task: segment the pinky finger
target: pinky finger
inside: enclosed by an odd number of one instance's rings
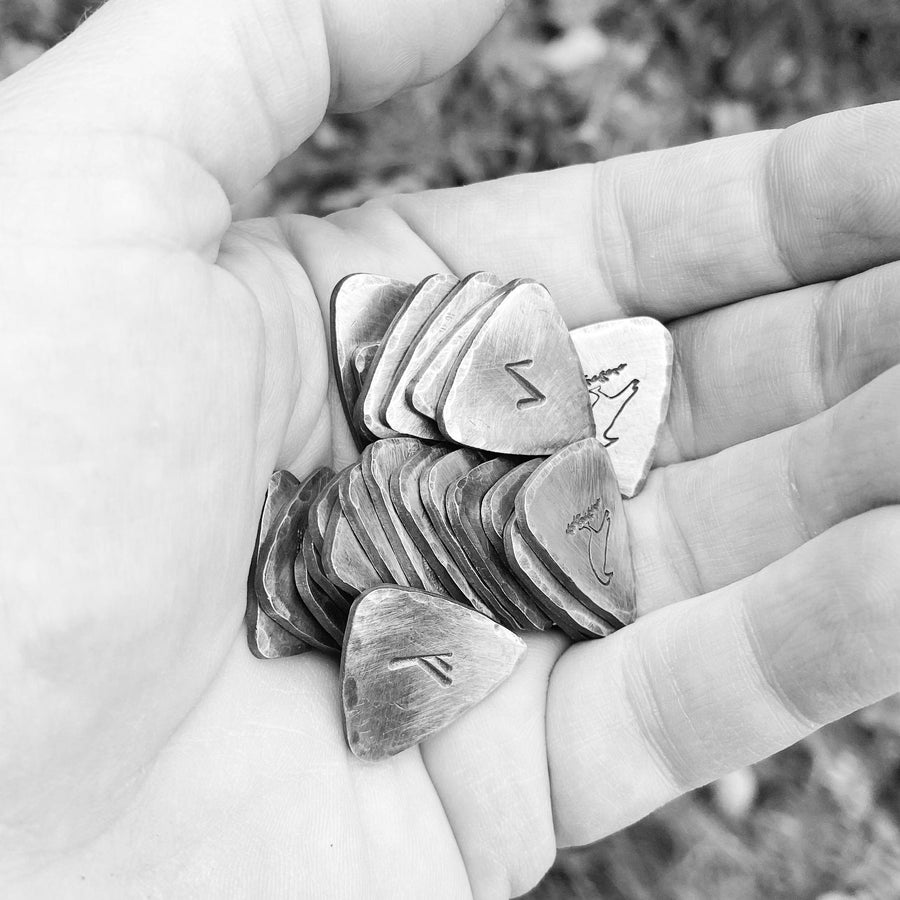
[[[609,638],[572,647],[561,657],[551,676],[548,699],[547,739],[555,826],[559,845],[584,844],[620,829],[682,793],[782,749],[821,726],[900,689],[900,507],[886,507],[841,523],[757,574],[715,592],[661,609]]]

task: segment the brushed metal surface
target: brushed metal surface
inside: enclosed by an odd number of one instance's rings
[[[466,563],[476,574],[484,590],[480,592],[479,598],[488,607],[495,618],[504,626],[517,630],[523,630],[528,627],[526,622],[513,605],[509,603],[493,577],[484,571],[483,562],[478,555],[472,556],[465,541],[461,523],[459,483],[464,475],[449,484],[445,496],[445,514],[449,529],[459,546]]]
[[[353,424],[353,412],[358,394],[353,368],[353,354],[359,345],[380,341],[397,311],[413,289],[414,285],[382,276],[361,273],[347,276],[336,285],[330,300],[331,347],[332,365],[345,415],[360,449],[365,441]]]
[[[253,581],[256,572],[251,570],[247,588],[247,604],[245,616],[248,646],[254,656],[261,659],[270,659],[293,656],[313,649],[309,644],[282,628],[262,611],[257,601]]]
[[[343,612],[345,619],[354,598],[346,594],[330,581],[326,574],[322,563],[321,556],[312,539],[311,533],[307,530],[304,534],[301,543],[301,550],[308,575],[314,587],[319,589],[313,592],[328,600],[335,610]]]
[[[424,557],[398,515],[390,494],[390,482],[395,473],[399,472],[403,465],[426,446],[420,440],[410,437],[400,437],[377,441],[364,449],[360,462],[363,477],[377,514],[407,576],[406,585],[440,593],[444,591],[442,584]]]
[[[341,690],[346,734],[352,753],[365,760],[383,759],[409,748],[448,725],[474,704],[483,699],[511,675],[525,653],[525,644],[515,634],[467,607],[442,596],[406,588],[380,586],[366,593],[354,603],[344,641],[341,666]]]
[[[342,505],[339,501],[332,508],[321,554],[322,566],[329,580],[347,594],[354,596],[383,581],[376,571],[356,536],[343,511]]]
[[[482,525],[489,540],[499,554],[505,554],[503,531],[507,521],[514,511],[515,496],[527,479],[542,461],[541,457],[522,462],[514,469],[501,477],[487,492],[482,500],[481,511]]]
[[[305,523],[311,499],[310,492],[300,485],[295,494],[273,520],[269,535],[261,547],[255,582],[256,597],[262,610],[283,628],[315,647],[326,650],[331,644],[330,639],[302,602],[294,577],[294,563],[300,552],[301,528]]]
[[[506,294],[481,327],[470,336],[444,386],[436,408],[436,421],[443,434],[458,443],[501,453],[545,455],[596,432],[589,396],[577,354],[565,325],[546,288],[532,281],[518,284]]]
[[[420,490],[421,475],[424,470],[452,449],[446,445],[433,445],[426,447],[405,463],[391,478],[390,491],[393,506],[406,530],[440,581],[444,592],[453,598],[471,605],[477,602],[477,597],[432,525],[423,505]]]
[[[436,419],[438,404],[445,382],[453,370],[459,355],[473,334],[477,332],[498,306],[511,287],[507,285],[493,293],[458,322],[410,382],[408,393],[412,407],[425,416]]]
[[[308,610],[331,640],[331,645],[328,649],[338,653],[342,645],[344,631],[349,613],[350,604],[338,605],[332,601],[329,594],[322,590],[312,576],[311,566],[317,565],[316,550],[307,531],[303,538],[301,552],[297,554],[294,567],[294,578],[301,599]]]
[[[357,392],[361,392],[380,344],[380,342],[371,342],[360,345],[353,351],[352,358],[352,371]]]
[[[295,556],[293,566],[293,580],[305,612],[316,624],[317,628],[314,640],[306,640],[318,649],[328,652],[339,652],[342,642],[342,635],[338,635],[323,623],[317,612],[320,608],[320,594],[311,579],[306,564],[306,558],[301,549]]]
[[[371,498],[362,477],[361,467],[357,464],[349,468],[347,476],[339,479],[339,493],[341,506],[358,540],[383,583],[405,584],[406,574],[376,512]]]
[[[420,475],[420,495],[427,515],[439,538],[456,563],[472,591],[472,605],[477,611],[494,618],[492,592],[478,574],[471,562],[466,556],[447,519],[446,506],[446,492],[451,483],[483,461],[485,457],[479,451],[468,448],[461,448],[445,455],[423,468]]]
[[[420,329],[458,281],[455,277],[443,274],[434,274],[419,283],[392,319],[376,351],[357,401],[355,415],[367,432],[377,438],[395,437],[400,433],[389,426],[385,416],[392,384],[410,344],[414,340]],[[435,429],[431,437],[439,438]]]
[[[450,331],[460,319],[478,307],[503,285],[497,276],[482,272],[476,272],[464,278],[448,293],[415,335],[402,360],[389,390],[389,395],[385,411],[385,418],[389,426],[399,433],[430,440],[440,440],[441,436],[432,418],[423,415],[413,407],[408,392],[410,385],[428,365],[430,358],[441,345]]]
[[[596,438],[589,438],[567,446],[543,462],[531,475],[517,494],[515,504],[516,518],[523,537],[535,554],[576,598],[595,612],[611,621],[629,624],[635,618],[635,587],[627,522],[618,484],[607,452]]]
[[[647,317],[636,317],[593,324],[571,331],[571,338],[578,354],[589,391],[598,440],[608,449],[623,497],[632,497],[641,489],[649,472],[668,410],[673,364],[673,342],[668,330],[657,320]]]
[[[516,517],[512,513],[504,530],[504,539],[508,564],[534,599],[561,630],[574,640],[581,640],[605,636],[617,630],[615,626],[580,603],[533,553],[521,534]]]
[[[463,549],[486,584],[502,599],[518,627],[527,630],[546,630],[553,624],[529,594],[516,580],[507,563],[505,553],[498,553],[487,537],[481,521],[481,503],[487,491],[501,474],[509,472],[516,464],[515,460],[499,458],[481,464],[459,479],[447,491],[448,518]],[[451,503],[452,494],[455,502]]]
[[[319,494],[313,501],[310,507],[307,520],[307,529],[311,535],[313,542],[321,555],[325,541],[325,534],[333,507],[339,502],[338,489],[338,481],[340,473],[332,476]]]

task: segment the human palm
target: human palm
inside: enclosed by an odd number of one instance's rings
[[[272,0],[112,1],[72,38],[0,87],[0,410],[2,678],[0,682],[0,881],[23,896],[129,896],[502,897],[527,890],[550,864],[557,844],[586,843],[625,825],[685,790],[775,751],[826,722],[898,689],[898,441],[900,226],[899,109],[893,104],[837,114],[789,129],[455,190],[392,198],[322,220],[299,216],[232,224],[229,206],[315,127],[326,106],[361,108],[452,66],[501,12],[483,0],[313,5]],[[570,648],[558,634],[529,635],[525,663],[495,694],[421,747],[374,765],[352,758],[341,733],[336,661],[317,653],[266,663],[250,657],[242,630],[245,580],[264,488],[272,470],[346,462],[354,451],[327,372],[326,325],[329,290],[344,273],[369,270],[413,281],[431,272],[482,269],[545,281],[571,324],[644,313],[668,322],[677,346],[672,402],[655,468],[643,492],[627,504],[642,619],[612,637]]]

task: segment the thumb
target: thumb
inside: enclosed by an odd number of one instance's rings
[[[18,126],[58,141],[60,134],[142,137],[185,153],[218,179],[232,201],[262,178],[279,159],[293,151],[315,128],[330,105],[339,110],[355,110],[379,103],[399,90],[431,80],[455,65],[498,20],[509,0],[269,0],[110,0],[67,40],[0,85],[0,115],[6,133]]]

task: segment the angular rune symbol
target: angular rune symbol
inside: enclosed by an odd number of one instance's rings
[[[566,529],[568,534],[574,534],[578,531],[586,529],[591,532],[588,550],[590,563],[594,573],[601,585],[606,586],[611,582],[614,572],[606,570],[608,558],[608,547],[611,524],[611,511],[606,507],[600,514],[601,501],[599,497],[584,513],[575,516]],[[602,543],[602,562],[595,557],[596,545]]]
[[[597,419],[601,422],[608,422],[603,430],[601,439],[608,448],[620,438],[611,435],[611,431],[621,413],[639,390],[640,380],[636,378],[631,380],[623,389],[614,394],[606,394],[599,385],[607,383],[611,376],[620,374],[626,367],[628,363],[623,363],[613,368],[601,371],[594,375],[585,375],[585,379],[589,392],[593,399],[591,405]]]
[[[519,399],[516,404],[517,409],[522,409],[545,402],[546,396],[541,392],[517,370],[521,368],[530,368],[534,362],[532,359],[524,359],[519,361],[506,363],[504,367],[506,372],[524,388],[530,396]]]
[[[450,674],[453,668],[452,664],[447,659],[453,655],[452,651],[429,654],[395,657],[390,660],[388,668],[392,670],[396,670],[414,666],[418,666],[437,681],[443,687],[448,687],[453,683]]]

